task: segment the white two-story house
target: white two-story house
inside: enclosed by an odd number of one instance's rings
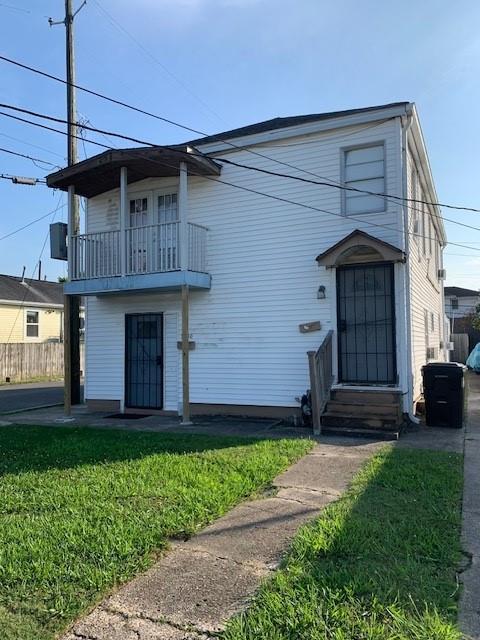
[[[338,112],[279,118],[178,145],[110,150],[48,176],[48,185],[86,197],[85,233],[69,236],[69,278],[65,293],[86,296],[86,399],[90,408],[118,411],[176,412],[187,421],[197,413],[290,417],[299,412],[298,398],[311,387],[312,367],[306,352],[315,352],[325,392],[320,400],[324,426],[340,427],[365,422],[372,428],[397,428],[421,391],[421,367],[429,359],[445,359],[442,253],[446,238],[417,113],[413,104],[406,102]]]

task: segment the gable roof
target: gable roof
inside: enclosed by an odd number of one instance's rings
[[[479,297],[480,293],[478,290],[474,290],[453,286],[445,286],[444,289],[444,296],[469,297]]]
[[[63,305],[63,284],[58,282],[46,281],[24,278],[23,283],[21,277],[0,274],[0,300],[4,301],[21,302],[28,304],[40,304]]]
[[[219,133],[190,141],[188,144],[195,145],[200,145],[215,142],[220,142],[225,139],[236,138],[299,125],[312,122],[365,113],[372,111],[397,107],[403,107],[411,103],[407,101],[403,101],[368,107],[337,111],[284,117],[278,117],[268,120]]]
[[[337,266],[339,261],[350,252],[354,252],[362,247],[368,247],[373,250],[382,257],[382,260],[396,262],[405,262],[405,253],[398,248],[359,229],[356,229],[325,251],[316,257],[318,264],[327,267]]]

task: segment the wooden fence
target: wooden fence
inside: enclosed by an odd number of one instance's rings
[[[8,377],[13,382],[27,381],[36,378],[57,378],[63,376],[63,343],[0,343],[0,383],[6,382]],[[80,346],[81,370],[84,371],[84,344]]]
[[[450,361],[455,362],[465,363],[469,354],[469,337],[467,333],[453,333],[450,337],[454,345],[454,350],[450,352]]]

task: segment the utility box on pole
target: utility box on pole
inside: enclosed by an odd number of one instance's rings
[[[60,222],[56,223],[50,224],[50,257],[53,259],[64,260],[66,261],[68,257],[67,250],[67,224],[65,223]]]

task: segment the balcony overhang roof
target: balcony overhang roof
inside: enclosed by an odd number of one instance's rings
[[[221,169],[219,165],[189,145],[177,145],[173,147],[146,147],[109,150],[51,174],[47,176],[47,186],[66,191],[70,185],[74,186],[76,194],[89,198],[120,187],[120,167],[127,167],[127,180],[129,184],[151,177],[167,177],[178,176],[181,162],[186,162],[189,174],[203,176],[219,176]]]

